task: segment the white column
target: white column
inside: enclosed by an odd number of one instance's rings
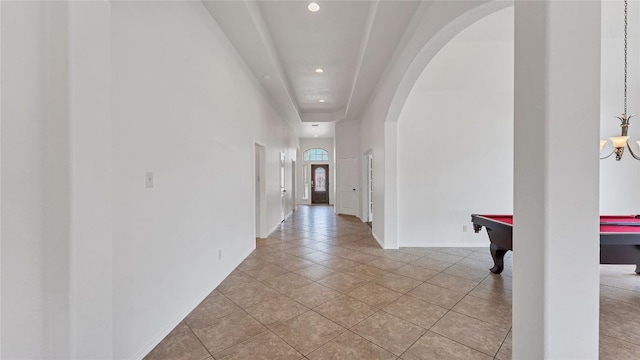
[[[599,259],[598,209],[599,171],[597,141],[599,137],[601,1],[515,1],[515,107],[514,202],[513,359],[598,359]]]
[[[384,178],[384,249],[398,249],[397,226],[397,214],[398,210],[397,201],[397,122],[384,122],[384,132],[385,154],[384,158],[385,162]]]

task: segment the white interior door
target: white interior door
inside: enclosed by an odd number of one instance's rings
[[[356,158],[344,158],[342,159],[338,159],[337,173],[338,179],[338,189],[339,199],[337,212],[341,214],[356,215],[357,193],[357,167]]]

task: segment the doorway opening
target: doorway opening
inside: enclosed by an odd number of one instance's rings
[[[286,198],[285,175],[285,154],[281,152],[280,155],[280,178],[281,200],[281,218],[280,216],[281,222],[285,221],[286,202]]]
[[[329,204],[329,180],[329,165],[311,165],[311,204]]]
[[[266,220],[266,194],[265,169],[266,151],[263,145],[255,143],[254,148],[254,170],[255,192],[255,238],[262,238],[265,236]]]
[[[297,195],[296,190],[296,161],[292,159],[291,164],[291,172],[292,176],[291,183],[291,207],[292,211],[296,211],[296,199]]]
[[[364,196],[366,205],[364,215],[366,223],[371,226],[373,218],[373,160],[372,151],[370,150],[364,155],[365,173],[365,179],[366,183]]]

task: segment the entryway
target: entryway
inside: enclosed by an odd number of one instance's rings
[[[311,204],[329,204],[329,191],[328,193],[329,185],[329,165],[311,165]]]

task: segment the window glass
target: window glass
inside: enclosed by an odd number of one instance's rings
[[[309,199],[310,189],[309,169],[309,165],[303,165],[303,185],[304,190],[303,195],[303,199]]]
[[[328,151],[324,149],[318,148],[307,149],[303,154],[303,161],[327,161],[329,160]]]
[[[318,192],[325,192],[326,190],[326,171],[323,167],[319,167],[314,170],[314,181],[315,191]]]

